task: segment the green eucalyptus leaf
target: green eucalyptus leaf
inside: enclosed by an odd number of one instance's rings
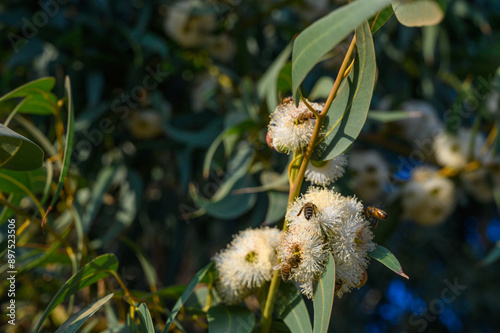
[[[55,95],[49,92],[44,94],[32,94],[27,97],[21,102],[19,102],[23,104],[18,108],[18,113],[31,114],[48,115],[55,114],[56,108],[57,99]]]
[[[138,308],[137,310],[138,310],[141,328],[141,332],[146,333],[155,333],[154,325],[152,320],[151,315],[146,304],[145,303],[141,303]]]
[[[58,185],[54,194],[51,202],[47,211],[46,216],[51,211],[55,204],[64,185],[69,168],[69,166],[73,149],[74,133],[74,108],[73,101],[70,78],[66,75],[64,88],[67,100],[67,110],[68,114],[66,134],[66,139],[64,147],[64,154],[61,173],[59,178]],[[45,215],[44,220],[45,222],[46,217]]]
[[[368,114],[368,119],[369,119],[384,123],[396,121],[405,119],[413,117],[412,116],[412,112],[395,110],[391,111],[373,111],[371,110]]]
[[[289,197],[288,193],[285,193],[273,191],[269,191],[268,194],[269,203],[268,208],[265,219],[264,224],[267,225],[273,224],[284,218],[285,214],[288,204],[288,197]]]
[[[42,166],[44,158],[44,152],[40,147],[28,139],[0,123],[0,169],[4,169],[16,171],[23,171],[36,170]]]
[[[209,326],[208,333],[220,333],[235,332],[248,333],[252,332],[255,322],[255,317],[251,311],[246,308],[237,306],[230,306],[218,305],[209,309],[207,313],[207,318]]]
[[[439,3],[433,0],[400,0],[393,3],[394,12],[396,17],[401,24],[410,27],[417,27],[435,25],[441,22],[444,16],[444,12]]]
[[[112,293],[92,303],[76,313],[71,316],[57,329],[55,333],[74,333],[78,332],[79,328],[96,312],[106,303],[112,298],[114,294]]]
[[[74,294],[80,290],[110,275],[112,271],[116,272],[118,268],[118,259],[112,254],[106,254],[97,257],[88,263],[74,275],[60,288],[47,307],[39,320],[34,332],[37,333],[45,320],[51,312],[54,309],[68,297]]]
[[[318,161],[331,160],[346,150],[358,136],[366,120],[373,92],[376,76],[376,66],[375,53],[372,35],[366,22],[356,29],[356,38],[357,54],[354,63],[353,68],[342,84],[338,92],[336,97],[333,101],[324,123],[324,130],[326,137],[314,151],[312,159]]]
[[[402,267],[398,260],[396,258],[389,250],[382,246],[377,244],[375,249],[371,252],[369,254],[370,257],[380,262],[393,271],[397,274],[408,279],[410,278],[403,272]]]
[[[122,239],[123,242],[130,247],[137,257],[142,267],[147,280],[151,288],[156,288],[157,278],[155,269],[151,263],[144,254],[140,247],[136,245],[133,241],[128,238],[124,236]]]
[[[27,83],[15,89],[1,97],[0,98],[0,102],[11,98],[20,97],[25,97],[33,93],[38,93],[49,92],[54,87],[55,83],[55,79],[52,77],[45,77]]]
[[[275,308],[278,315],[288,327],[292,333],[312,333],[312,328],[307,308],[301,294],[293,283],[280,283],[279,289],[276,295],[276,301]]]
[[[376,34],[374,33],[379,30],[389,19],[393,14],[394,12],[392,6],[389,6],[382,10],[381,10],[379,14],[376,22],[372,29],[372,34]],[[372,27],[375,17],[374,17],[367,22],[369,22],[369,26]]]
[[[324,272],[320,278],[319,278],[315,288],[313,297],[314,319],[314,333],[327,333],[333,304],[335,289],[335,261],[331,253],[328,253],[329,259]]]
[[[390,4],[392,0],[357,0],[347,5],[343,6],[317,21],[300,33],[294,42],[292,56],[292,75],[293,87],[292,91],[297,104],[299,102],[298,89],[308,73],[322,57],[344,39],[360,25],[365,21]]]
[[[268,69],[262,76],[257,85],[257,89],[259,97],[266,100],[268,110],[271,114],[278,105],[276,93],[277,89],[277,81],[280,74],[281,70],[288,60],[290,56],[292,49],[292,45],[290,44],[285,47],[285,48],[275,60],[271,66]]]
[[[29,171],[17,171],[5,170],[1,171],[1,175],[8,176],[4,178],[0,177],[0,188],[2,192],[7,193],[14,193],[18,194],[25,193],[17,185],[12,183],[7,179],[13,179],[24,186],[27,189],[33,193],[40,193],[44,191],[47,175],[45,168],[40,168],[35,170]]]
[[[326,99],[329,95],[332,89],[334,82],[333,78],[324,76],[326,77],[321,77],[315,84],[308,98],[310,100],[315,100],[319,98],[323,98]]]
[[[279,96],[280,93],[282,98],[286,97],[291,92],[292,86],[292,66],[291,62],[287,62],[282,68],[278,76],[277,81],[277,90],[274,96]],[[274,109],[270,111],[273,113]]]
[[[213,261],[206,265],[206,266],[196,273],[192,280],[190,281],[185,290],[181,296],[177,301],[174,306],[169,317],[166,322],[164,331],[162,332],[166,333],[169,331],[170,327],[177,315],[179,311],[191,294],[196,286],[203,278],[209,270],[213,269],[214,265]]]

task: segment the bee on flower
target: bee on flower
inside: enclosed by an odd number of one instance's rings
[[[287,99],[284,103],[279,105],[272,114],[268,131],[269,139],[272,143],[272,147],[278,151],[287,154],[296,150],[306,148],[311,139],[316,122],[316,118],[311,115],[312,113],[301,99],[298,107],[295,107],[295,102],[291,99]],[[310,106],[320,114],[324,104],[314,103],[310,103],[307,101]]]
[[[365,269],[369,261],[368,253],[375,248],[372,231],[364,213],[364,207],[356,197],[345,197],[330,189],[315,187],[310,187],[307,193],[297,198],[289,207],[285,218],[288,222],[289,228],[285,233],[277,249],[278,256],[280,263],[274,268],[281,269],[285,268],[288,277],[300,283],[300,287],[303,294],[310,298],[312,297],[314,284],[322,273],[328,257],[328,252],[331,252],[335,260],[336,270],[336,278],[339,283],[336,293],[339,297],[351,289],[361,286],[366,274]],[[296,268],[289,267],[288,260],[297,252],[300,256],[300,261]],[[315,213],[311,213],[309,218],[297,212],[313,204]]]

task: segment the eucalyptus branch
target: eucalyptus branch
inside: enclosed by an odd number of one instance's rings
[[[290,178],[290,183],[293,184],[290,188],[288,203],[293,202],[300,192],[306,170],[316,144],[321,128],[322,124],[342,82],[356,44],[356,36],[354,36],[342,64],[334,84],[323,109],[320,114],[316,115],[317,119],[313,133],[307,149],[303,155],[298,173],[294,175],[296,179]],[[262,321],[261,332],[265,333],[269,332],[272,321],[272,315],[274,302],[273,299],[279,287],[281,275],[279,270],[275,270],[271,282],[264,309],[262,313]],[[283,227],[283,230],[287,230],[288,224],[285,219]],[[292,162],[296,161],[296,155],[292,161]]]

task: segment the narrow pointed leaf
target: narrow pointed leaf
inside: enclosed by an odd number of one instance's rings
[[[55,333],[74,333],[78,332],[79,328],[96,312],[106,303],[112,298],[114,294],[112,293],[92,303],[78,312],[69,317],[56,331]]]
[[[393,111],[370,111],[368,114],[368,119],[369,119],[384,123],[396,121],[405,119],[415,117],[414,113],[407,111],[400,111],[397,110]]]
[[[276,302],[275,309],[279,316],[288,327],[292,333],[312,333],[312,326],[310,321],[309,314],[301,294],[293,283],[280,283],[279,290],[276,296]]]
[[[200,270],[188,284],[185,290],[181,296],[177,301],[174,306],[169,317],[166,322],[165,326],[164,333],[168,332],[171,325],[183,305],[189,297],[198,283],[202,280],[209,270],[213,268],[214,264],[215,263],[211,262]]]
[[[329,259],[323,274],[319,279],[315,288],[313,297],[314,319],[314,333],[327,333],[328,331],[333,304],[335,289],[335,262],[331,253],[329,253]]]
[[[69,76],[66,76],[65,81],[65,89],[67,100],[68,117],[67,124],[66,140],[64,148],[64,154],[61,173],[57,187],[50,205],[47,211],[46,215],[49,214],[52,208],[55,204],[64,185],[69,168],[72,153],[74,136],[74,110],[72,94],[71,89],[71,84]],[[44,220],[45,222],[46,217],[45,215]]]
[[[263,75],[258,83],[257,88],[260,99],[266,99],[267,106],[270,113],[274,111],[277,106],[277,81],[281,70],[288,60],[290,56],[292,49],[292,45],[288,44],[283,50],[273,63]]]
[[[34,92],[49,92],[54,87],[55,83],[55,79],[52,77],[45,77],[27,83],[15,89],[1,97],[0,98],[0,102],[11,98],[18,97],[24,97]]]
[[[376,78],[376,66],[375,53],[372,35],[366,22],[356,29],[356,43],[357,53],[352,70],[342,84],[335,99],[333,101],[324,123],[324,130],[326,137],[314,151],[313,160],[329,160],[334,158],[343,152],[348,148],[357,137],[361,131],[366,120],[370,105]]]
[[[141,330],[144,333],[155,333],[154,325],[152,320],[151,315],[145,303],[141,303],[139,307],[138,306],[138,311],[140,320]]]
[[[296,102],[299,102],[298,90],[300,85],[310,71],[322,57],[344,39],[360,25],[379,11],[391,4],[391,0],[357,0],[347,5],[343,6],[317,21],[300,33],[294,42],[292,56],[292,70],[293,94]]]
[[[371,30],[373,34],[381,28],[389,19],[393,14],[394,12],[392,6],[388,6],[379,13],[377,20],[375,24]],[[369,20],[369,25],[371,29],[373,22],[373,21],[375,17],[372,17],[374,18]]]
[[[255,318],[252,312],[246,308],[237,306],[226,306],[220,305],[218,306],[212,307],[208,310],[207,317],[209,328],[208,332],[211,333],[239,332],[244,333],[251,333],[255,323]]]
[[[112,271],[116,272],[118,268],[118,259],[112,254],[107,254],[95,258],[95,259],[88,263],[74,275],[60,288],[47,307],[41,317],[34,331],[35,333],[39,331],[44,321],[52,311],[68,297],[74,294],[80,290],[110,275]]]
[[[375,250],[369,253],[370,257],[377,260],[396,273],[408,279],[410,278],[403,272],[402,267],[398,260],[396,258],[389,250],[382,246],[377,244]]]

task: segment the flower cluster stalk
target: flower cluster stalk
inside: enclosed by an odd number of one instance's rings
[[[290,188],[288,204],[292,202],[299,196],[305,173],[318,139],[322,124],[333,101],[337,94],[339,88],[342,81],[347,75],[348,66],[356,43],[356,36],[354,36],[342,64],[334,84],[322,111],[317,119],[311,139],[305,152],[301,158],[296,158],[299,153],[295,152],[293,162],[301,165],[297,173],[296,171],[297,165],[291,166],[292,170],[289,181],[291,185]],[[273,274],[262,316],[262,321],[261,332],[266,333],[270,331],[274,301],[274,297],[279,287],[281,277],[278,269]],[[283,230],[287,230],[287,220],[284,221]]]

